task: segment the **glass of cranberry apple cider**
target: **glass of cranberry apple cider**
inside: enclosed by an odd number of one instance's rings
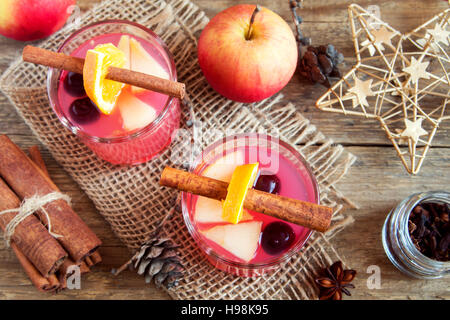
[[[114,164],[136,164],[145,162],[153,158],[170,145],[172,132],[179,127],[180,117],[179,100],[160,93],[126,85],[121,91],[110,114],[102,113],[98,106],[87,96],[83,82],[83,75],[56,69],[50,69],[47,78],[49,99],[52,107],[64,126],[75,134],[101,158]],[[85,58],[87,51],[105,44],[111,44],[123,52],[126,59],[125,68],[153,75],[173,81],[177,80],[175,65],[171,54],[160,38],[150,30],[136,23],[119,20],[110,20],[92,24],[77,31],[64,42],[58,51],[76,57]]]
[[[312,230],[270,216],[244,209],[241,219],[235,224],[225,221],[222,215],[222,202],[184,192],[182,192],[182,209],[185,222],[190,233],[211,264],[224,271],[241,276],[258,276],[274,270],[302,248],[311,234]],[[207,147],[191,167],[194,173],[229,183],[236,166],[259,162],[259,171],[253,188],[263,191],[319,204],[319,194],[318,185],[311,170],[301,155],[288,144],[274,137],[262,134],[251,133],[229,136],[218,141]]]

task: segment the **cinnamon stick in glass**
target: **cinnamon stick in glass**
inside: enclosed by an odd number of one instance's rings
[[[17,226],[11,240],[15,245],[30,261],[44,277],[47,277],[55,272],[63,262],[67,256],[66,252],[56,240],[49,234],[47,229],[42,224],[34,215],[30,215]],[[11,209],[19,208],[21,204],[20,200],[4,181],[0,177],[0,211]],[[0,216],[0,227],[4,232],[7,225],[17,214],[17,212],[6,213]]]
[[[332,208],[312,203],[272,194],[253,189],[249,189],[244,202],[244,208],[265,214],[299,225],[322,232],[324,232],[329,228],[333,212]],[[160,185],[174,188],[183,191],[218,200],[225,200],[227,193],[228,183],[221,181],[201,176],[188,172],[176,169],[167,166],[163,171],[160,180]]]
[[[161,78],[151,75],[143,73],[115,67],[109,67],[106,75],[106,79],[112,80],[143,88],[178,98],[179,99],[183,99],[185,95],[185,84]],[[28,45],[23,50],[22,56],[24,61],[42,65],[58,69],[62,69],[76,73],[83,74],[84,59],[70,56],[63,53],[58,53],[41,48]]]
[[[17,146],[5,135],[0,135],[0,174],[17,195],[22,199],[37,195],[45,195],[55,191],[60,192],[58,188],[42,171],[34,162],[29,159],[21,149]],[[50,218],[52,232],[62,236],[57,240],[69,254],[69,255],[76,263],[80,262],[93,253],[101,245],[101,241],[97,237],[74,211],[66,201],[62,200],[58,200],[43,206]],[[39,212],[42,222],[46,223],[46,217]]]

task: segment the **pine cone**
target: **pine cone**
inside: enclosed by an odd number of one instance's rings
[[[151,239],[142,246],[139,252],[132,260],[134,263],[134,267],[139,275],[144,275],[147,283],[153,280],[157,286],[165,285],[168,289],[178,284],[178,278],[181,276],[184,269],[181,263],[176,250],[178,246],[173,245],[171,239]]]
[[[152,237],[150,240],[143,244],[138,252],[114,274],[118,274],[127,267],[132,265],[139,275],[144,275],[146,283],[149,283],[153,280],[158,287],[164,286],[169,289],[177,285],[178,284],[178,280],[182,275],[184,268],[180,261],[177,251],[178,246],[174,245],[170,239],[164,238]]]
[[[344,59],[343,55],[336,50],[333,45],[329,44],[328,46],[317,46],[319,47],[308,46],[307,50],[299,61],[298,68],[300,74],[315,83],[318,82],[330,88],[330,84],[328,78],[331,77],[341,77],[341,74],[338,68],[338,64],[342,63]]]

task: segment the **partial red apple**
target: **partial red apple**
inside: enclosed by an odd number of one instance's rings
[[[246,103],[259,101],[269,97],[281,90],[290,80],[296,68],[298,51],[294,35],[288,24],[278,15],[269,9],[261,7],[259,13],[254,5],[236,5],[225,10],[216,15],[203,30],[198,43],[198,58],[201,69],[209,84],[219,93],[232,100]],[[253,17],[253,23],[249,23]]]
[[[13,39],[24,41],[30,41],[44,38],[52,34],[58,30],[63,26],[70,14],[68,8],[76,3],[76,0],[0,0],[0,34]]]

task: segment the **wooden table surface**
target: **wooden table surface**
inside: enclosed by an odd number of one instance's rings
[[[361,207],[357,210],[352,210],[355,222],[334,238],[332,242],[349,266],[359,271],[355,281],[356,288],[352,292],[352,299],[450,299],[450,279],[425,281],[408,278],[395,269],[386,256],[381,244],[381,229],[386,216],[392,207],[412,193],[440,189],[449,191],[450,167],[450,121],[442,124],[419,175],[411,176],[406,173],[394,150],[377,123],[319,111],[314,106],[316,100],[326,90],[321,85],[311,85],[295,76],[283,91],[287,100],[295,103],[303,114],[325,134],[344,146],[359,159],[339,184],[340,190]],[[111,275],[110,271],[124,262],[130,254],[121,242],[113,234],[107,223],[96,211],[91,202],[51,157],[48,151],[41,146],[50,174],[57,185],[74,199],[74,208],[103,241],[102,253],[104,262],[83,278],[82,290],[67,290],[55,296],[49,296],[36,291],[22,270],[13,253],[0,240],[0,299],[168,299],[168,295],[151,285],[145,285],[142,278],[128,271],[116,278]],[[349,69],[355,61],[350,29],[347,16],[347,7],[352,1],[307,0],[301,14],[304,19],[303,28],[305,35],[312,37],[314,45],[332,43],[346,56],[344,70]],[[357,1],[363,8],[375,4],[380,7],[382,19],[398,30],[405,33],[413,29],[448,7],[447,1],[437,0],[411,0],[397,1]],[[0,133],[9,135],[11,139],[24,148],[39,143],[37,139],[18,115],[5,96],[0,93]],[[4,71],[21,51],[25,43],[10,40],[0,36],[0,74]],[[237,3],[248,2],[233,0],[193,0],[211,18],[220,11]],[[277,12],[292,25],[288,0],[271,1],[261,0],[260,4]],[[380,266],[381,274],[381,289],[368,289],[367,280],[370,275],[366,269],[372,265]],[[87,10],[100,0],[77,0],[82,11]]]

